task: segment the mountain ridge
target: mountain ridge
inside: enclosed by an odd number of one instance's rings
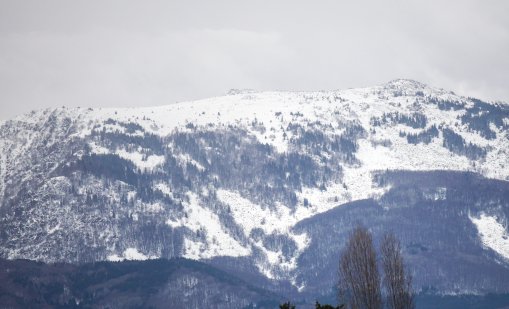
[[[168,260],[134,261],[114,262],[101,262],[80,265],[62,264],[46,264],[25,260],[0,260],[1,269],[0,276],[0,305],[12,308],[24,308],[34,306],[49,308],[76,308],[87,307],[136,308],[144,307],[157,308],[165,308],[169,306],[181,308],[195,307],[208,308],[272,308],[282,301],[282,297],[268,291],[256,287],[232,275],[206,264],[195,261],[180,258]]]

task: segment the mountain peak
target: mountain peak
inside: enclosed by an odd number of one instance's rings
[[[409,89],[420,90],[421,90],[432,88],[426,84],[423,83],[415,80],[409,79],[395,79],[390,81],[383,85],[387,88]]]
[[[241,89],[233,88],[227,92],[227,95],[247,94],[255,93],[256,91],[254,89],[246,88]]]

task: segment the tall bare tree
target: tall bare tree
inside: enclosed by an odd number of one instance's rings
[[[382,265],[384,273],[383,282],[385,290],[387,294],[387,304],[390,309],[415,309],[414,297],[412,287],[412,277],[407,271],[403,261],[400,242],[392,232],[384,235],[381,245]]]
[[[346,301],[351,309],[382,309],[382,300],[380,284],[380,277],[377,265],[376,252],[374,247],[371,233],[366,228],[358,226],[354,229],[341,255],[339,265],[339,296],[341,301]]]

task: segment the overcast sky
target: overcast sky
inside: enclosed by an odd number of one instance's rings
[[[396,78],[410,78],[462,94],[489,100],[509,101],[509,1],[478,0],[444,1],[375,0],[371,1],[266,1],[262,0],[242,1],[132,1],[124,0],[78,1],[0,0],[0,120],[34,109],[56,106],[149,106],[222,95],[232,88],[250,88],[258,90],[323,90],[377,85]]]

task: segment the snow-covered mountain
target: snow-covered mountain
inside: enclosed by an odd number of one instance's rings
[[[464,231],[441,241],[442,234],[436,234],[439,245],[451,243],[455,250],[472,245],[480,250],[468,253],[467,260],[478,259],[477,266],[504,274],[509,273],[509,241],[507,225],[509,215],[509,104],[488,103],[409,80],[395,80],[383,85],[368,88],[314,92],[276,92],[232,91],[226,96],[149,108],[63,108],[35,111],[0,124],[0,258],[24,258],[44,261],[84,262],[106,260],[169,258],[178,256],[205,261],[257,277],[290,283],[298,291],[313,289],[312,282],[322,273],[330,284],[335,272],[334,265],[340,245],[353,223],[361,222],[377,230],[393,229],[400,234],[410,259],[418,265],[434,261],[441,267],[438,257],[447,256],[431,242],[426,247],[420,241],[437,229],[432,224],[441,218],[452,218],[450,231]],[[506,278],[472,287],[473,277],[455,286],[440,286],[445,291],[491,291]],[[434,277],[416,273],[418,284],[431,285],[450,270],[444,269]],[[421,234],[404,233],[402,218],[409,219],[407,227]],[[329,222],[332,231],[322,230],[324,222]],[[485,188],[477,195],[468,195],[478,188]]]

